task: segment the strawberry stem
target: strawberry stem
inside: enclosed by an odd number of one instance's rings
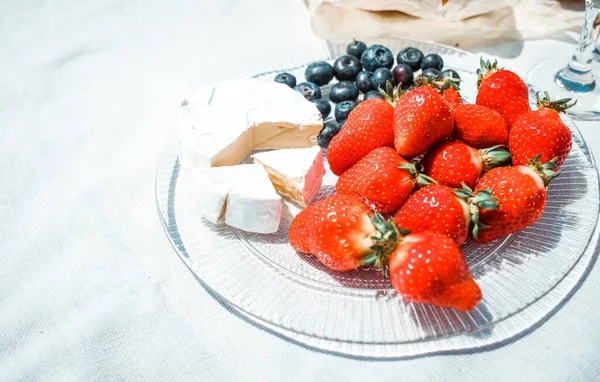
[[[383,95],[385,100],[393,106],[395,106],[396,101],[399,99],[402,94],[402,90],[400,86],[397,86],[394,92],[394,85],[389,81],[386,81],[386,88],[385,90],[381,88],[381,85],[378,89],[378,91]]]
[[[455,195],[465,200],[469,208],[470,217],[470,221],[472,224],[472,231],[473,237],[477,239],[479,230],[488,227],[479,221],[480,213],[480,209],[491,210],[500,208],[499,199],[491,194],[491,189],[485,190],[479,190],[476,194],[463,182],[463,187],[459,189],[454,189],[453,191]]]
[[[544,93],[544,97],[540,97],[540,93],[536,91],[536,103],[538,108],[549,108],[554,110],[558,112],[564,112],[575,105],[577,103],[577,99],[571,103],[572,98],[565,98],[554,101],[551,99],[547,91]]]
[[[482,81],[490,75],[498,71],[503,69],[502,67],[498,67],[497,59],[492,63],[488,60],[484,60],[483,57],[480,57],[480,67],[477,71],[478,78],[477,83],[477,87],[480,87]]]
[[[409,163],[405,163],[398,166],[396,168],[408,170],[414,182],[417,187],[421,187],[433,184],[437,184],[438,182],[424,173],[422,173],[423,169],[422,165],[413,162]]]
[[[559,157],[555,157],[546,163],[542,164],[539,158],[543,155],[540,152],[528,161],[527,166],[536,172],[540,177],[543,181],[546,188],[548,188],[549,185],[555,178],[559,176],[561,172],[558,170],[558,166],[556,163]]]
[[[374,212],[374,216],[370,219],[377,230],[377,235],[370,236],[373,243],[371,247],[372,253],[364,257],[361,262],[361,265],[368,265],[373,266],[375,269],[386,270],[388,261],[390,254],[395,250],[405,231],[399,230],[394,220],[393,219],[387,220],[378,212]]]
[[[483,171],[486,172],[492,169],[492,168],[510,165],[512,154],[508,151],[508,147],[504,145],[497,145],[495,146],[478,150],[482,158],[483,166]]]
[[[418,77],[414,82],[419,86],[430,86],[437,90],[440,94],[452,87],[456,92],[460,92],[460,88],[459,83],[463,80],[453,77],[451,72],[448,77],[447,77],[442,80],[434,78],[422,77]]]

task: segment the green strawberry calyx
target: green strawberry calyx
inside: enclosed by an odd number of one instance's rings
[[[499,66],[496,59],[493,63],[488,60],[484,60],[482,56],[480,59],[480,68],[477,69],[477,73],[478,77],[477,82],[477,87],[479,88],[483,80],[491,75],[496,72],[505,69]]]
[[[460,94],[460,85],[461,79],[452,77],[454,76],[450,72],[449,76],[443,79],[423,77],[423,76],[416,78],[415,83],[419,86],[430,86],[437,90],[441,94],[450,88],[452,88]]]
[[[393,106],[395,106],[396,101],[400,98],[402,94],[402,90],[400,86],[397,86],[395,90],[393,85],[390,81],[386,81],[386,87],[384,91],[381,86],[377,89],[383,96],[385,100]]]
[[[403,236],[411,232],[407,230],[398,228],[394,220],[392,219],[385,219],[379,212],[374,212],[373,216],[371,220],[376,229],[376,234],[370,237],[374,244],[371,247],[372,252],[364,257],[361,261],[361,265],[366,266],[371,266],[376,269],[384,271],[384,277],[387,270],[387,266],[389,258],[393,251],[395,251]]]
[[[470,216],[470,221],[472,224],[472,235],[476,240],[478,237],[479,230],[487,228],[487,226],[480,222],[479,218],[481,209],[486,210],[492,210],[500,208],[499,199],[491,194],[491,189],[483,190],[479,190],[476,194],[463,182],[463,187],[452,190],[456,196],[464,200],[468,205]]]
[[[549,186],[553,179],[559,176],[561,172],[557,169],[560,167],[556,164],[558,157],[555,157],[546,163],[543,163],[539,160],[543,153],[539,153],[532,158],[528,161],[527,166],[536,172],[540,177],[543,181],[546,188]]]
[[[536,92],[536,102],[538,108],[549,108],[554,110],[559,113],[564,112],[575,105],[577,102],[577,100],[570,102],[573,100],[570,98],[565,98],[557,100],[552,100],[546,90],[543,97],[540,97],[540,92]]]
[[[511,164],[512,154],[508,150],[508,146],[504,145],[498,145],[483,149],[477,150],[481,156],[483,164],[483,171],[486,172],[493,168],[498,167],[507,166]]]
[[[421,165],[414,162],[409,163],[402,164],[396,167],[398,168],[407,170],[410,174],[417,187],[421,187],[433,184],[439,183],[432,178],[423,173],[423,168]]]

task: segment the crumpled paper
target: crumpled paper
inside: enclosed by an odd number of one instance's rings
[[[473,46],[492,39],[498,42],[546,37],[565,30],[576,30],[582,26],[584,10],[572,10],[574,1],[538,0],[449,0],[443,5],[441,0],[308,0],[312,29],[319,37],[330,40],[385,37],[408,38],[433,41],[453,45],[458,43],[462,46]]]

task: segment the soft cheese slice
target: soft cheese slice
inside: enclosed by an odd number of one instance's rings
[[[236,113],[230,113],[225,109],[210,105],[196,106],[187,112],[187,118],[183,119],[189,123],[180,124],[180,151],[179,160],[183,168],[191,172],[202,167],[234,165],[242,160],[253,147],[252,136],[247,128],[248,120],[247,115]]]
[[[208,220],[214,223],[224,222],[228,225],[246,231],[260,233],[275,233],[279,228],[282,211],[282,200],[275,190],[266,172],[261,167],[250,164],[246,165],[201,168],[195,174],[194,183],[192,187],[192,197],[197,201],[198,211]]]
[[[204,88],[188,100],[184,101],[179,125],[180,137],[180,161],[183,168],[190,171],[203,166],[228,166],[236,164],[254,149],[261,148],[299,148],[315,146],[317,136],[323,125],[322,117],[314,104],[306,100],[302,95],[285,85],[273,81],[248,80],[227,81],[216,84],[211,91]]]
[[[312,201],[319,191],[325,171],[322,153],[320,147],[316,146],[310,148],[290,149],[283,149],[257,153],[253,155],[254,162],[264,168],[267,172],[276,190],[302,207],[306,207]]]

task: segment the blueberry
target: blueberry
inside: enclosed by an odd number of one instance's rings
[[[348,55],[351,55],[356,57],[360,59],[363,53],[367,48],[366,44],[365,43],[360,41],[354,40],[354,41],[350,43],[347,47],[346,51]]]
[[[330,114],[331,110],[331,105],[328,100],[322,99],[315,99],[311,100],[312,104],[313,102],[321,114],[322,118],[324,119]]]
[[[334,63],[333,68],[336,78],[340,81],[354,81],[358,73],[362,70],[362,66],[359,59],[354,56],[350,55],[345,55],[338,58]]]
[[[324,126],[320,132],[317,138],[318,145],[323,148],[327,148],[330,142],[334,136],[338,134],[341,129],[341,124],[339,125],[333,121],[324,122]]]
[[[344,101],[339,103],[338,103],[335,108],[335,113],[334,111],[336,121],[340,122],[345,121],[352,110],[358,104],[354,101]]]
[[[362,65],[365,70],[374,72],[377,69],[383,67],[390,69],[392,68],[394,60],[392,53],[389,49],[381,45],[376,44],[371,46],[365,50],[361,57],[361,61]]]
[[[373,74],[372,80],[372,84],[374,89],[379,89],[380,87],[385,90],[386,88],[386,83],[389,82],[394,86],[396,85],[396,81],[394,75],[390,69],[386,68],[378,68]]]
[[[332,86],[329,96],[331,101],[337,103],[347,100],[353,100],[357,99],[359,91],[357,86],[355,83],[347,81],[341,81]]]
[[[403,63],[409,65],[414,72],[420,69],[421,65],[424,55],[419,49],[412,47],[407,47],[400,51],[397,56],[397,60],[398,64]]]
[[[437,54],[430,54],[426,56],[422,59],[421,65],[421,69],[424,70],[431,68],[441,71],[443,67],[444,63],[442,57]]]
[[[364,100],[367,100],[376,98],[385,99],[385,97],[377,90],[373,90],[368,92],[367,92],[364,97]]]
[[[449,78],[450,76],[450,75],[455,79],[460,79],[460,77],[458,73],[455,70],[451,69],[446,69],[441,72],[441,79]]]
[[[321,62],[312,63],[306,68],[305,73],[305,77],[307,81],[312,82],[320,86],[326,85],[333,79],[334,73],[332,66],[329,63],[321,61]]]
[[[413,85],[414,75],[413,71],[409,65],[405,63],[400,63],[392,70],[394,77],[396,81],[404,90],[408,88]]]
[[[439,80],[441,75],[441,73],[436,69],[432,68],[428,68],[428,69],[423,70],[420,76],[428,78],[428,80],[432,81],[433,80]]]
[[[373,86],[371,81],[373,74],[372,72],[364,71],[360,71],[356,77],[356,83],[358,87],[361,92],[366,93],[371,90],[373,90]]]
[[[294,89],[302,94],[306,99],[310,101],[312,100],[321,98],[321,91],[318,85],[312,82],[304,82],[295,86]]]
[[[280,83],[287,85],[292,88],[296,87],[296,77],[293,75],[289,73],[285,72],[281,73],[280,73],[275,77],[274,81]]]

